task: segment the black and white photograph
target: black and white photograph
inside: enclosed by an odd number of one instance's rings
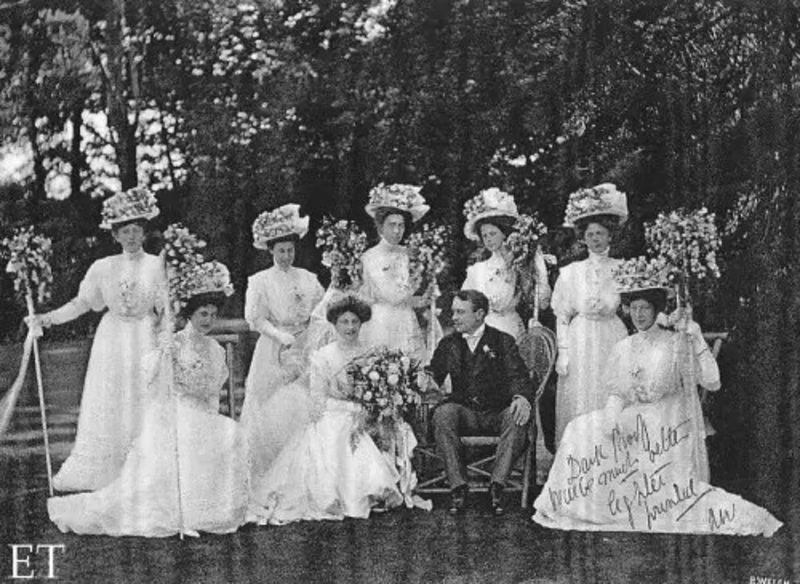
[[[551,584],[646,583],[800,584],[800,2],[786,0],[0,0],[0,578],[7,582],[130,583],[334,583]]]

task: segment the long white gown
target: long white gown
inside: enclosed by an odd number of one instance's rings
[[[145,368],[151,380],[151,391],[141,433],[133,444],[120,473],[113,482],[98,491],[48,499],[48,510],[51,520],[64,532],[121,536],[166,537],[181,532],[196,536],[199,532],[224,533],[235,531],[245,521],[247,505],[246,459],[242,433],[237,422],[218,413],[220,389],[228,374],[224,351],[216,341],[194,333],[190,324],[176,336],[171,369],[165,362],[170,358],[158,350],[146,356]],[[169,385],[166,377],[171,373],[174,381]]]
[[[465,280],[462,286],[462,290],[471,289],[477,290],[485,294],[489,300],[489,313],[486,317],[486,324],[509,334],[518,340],[525,331],[523,322],[517,310],[520,299],[516,289],[517,276],[515,272],[507,266],[506,262],[500,254],[494,253],[488,259],[474,264],[468,268]]]
[[[719,389],[719,371],[708,349],[696,357],[696,350],[683,334],[669,332],[654,325],[650,330],[636,334],[618,343],[612,351],[606,376],[606,394],[619,396],[627,406],[614,421],[602,409],[574,418],[566,428],[547,481],[535,504],[534,520],[547,527],[567,530],[684,533],[706,533],[771,536],[782,524],[765,510],[739,497],[709,484],[704,424],[697,391],[697,382],[711,390]]]
[[[372,318],[362,326],[361,339],[369,347],[384,345],[390,348],[403,350],[406,354],[425,362],[429,357],[426,352],[425,336],[420,326],[411,304],[411,300],[415,292],[411,283],[409,255],[406,247],[399,245],[391,245],[383,239],[362,255],[363,283],[359,293],[372,307]]]
[[[405,503],[413,505],[411,494],[416,478],[410,465],[410,454],[416,444],[408,424],[402,424],[400,435],[402,446],[398,457],[404,464],[380,451],[370,436],[363,432],[354,435],[361,406],[345,399],[348,383],[345,368],[348,362],[365,351],[363,344],[347,350],[335,341],[312,355],[308,387],[312,404],[312,419],[303,432],[296,434],[280,453],[267,472],[251,482],[251,504],[249,520],[263,524],[283,524],[300,520],[340,520],[346,517],[367,518],[373,506],[379,503],[391,507]]]
[[[59,311],[69,313],[68,320],[90,310],[99,311],[108,309],[96,330],[86,373],[78,421],[76,441],[70,455],[54,478],[54,487],[60,491],[77,491],[96,490],[106,485],[118,475],[133,439],[139,434],[144,411],[145,385],[141,367],[142,357],[155,348],[158,310],[163,302],[165,281],[163,264],[158,257],[141,252],[136,254],[121,254],[104,258],[93,263],[81,283],[77,297]]]
[[[261,333],[253,354],[245,387],[245,397],[241,418],[248,448],[253,458],[251,473],[262,474],[273,460],[284,440],[293,430],[303,427],[307,417],[304,391],[295,392],[296,385],[291,383],[307,371],[311,348],[308,344],[307,334],[312,312],[322,299],[324,290],[313,273],[293,266],[286,270],[273,266],[250,277],[246,294],[245,317],[251,328]],[[295,341],[290,347],[282,349],[280,344],[270,333],[276,329],[296,335]]]
[[[616,314],[620,299],[611,271],[621,261],[606,256],[591,253],[588,259],[570,264],[562,269],[554,288],[552,306],[557,318],[559,339],[566,338],[568,347],[568,375],[558,377],[556,404],[556,443],[560,442],[564,429],[574,417],[604,407],[608,396],[597,382],[604,370],[610,349],[628,334],[623,323]]]

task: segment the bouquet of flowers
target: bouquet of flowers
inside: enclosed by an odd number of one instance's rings
[[[399,350],[392,350],[385,347],[378,347],[351,361],[345,369],[352,387],[349,399],[363,405],[362,414],[352,437],[354,447],[360,433],[364,431],[368,432],[373,438],[380,449],[387,451],[391,448],[396,427],[421,401],[421,394],[424,390],[426,374],[417,360],[409,357]]]
[[[424,224],[422,229],[411,234],[407,241],[410,260],[410,274],[412,286],[415,291],[431,286],[438,287],[438,278],[446,266],[446,243],[450,238],[451,232],[448,226]]]
[[[693,211],[681,209],[666,214],[661,212],[655,222],[645,226],[645,236],[650,252],[676,268],[672,275],[672,282],[678,285],[680,296],[697,293],[699,284],[712,278],[720,278],[720,273],[715,254],[720,248],[721,242],[714,222],[715,216],[705,208]]]
[[[33,294],[40,304],[48,299],[50,294],[50,288],[53,278],[50,262],[52,255],[52,243],[50,238],[35,233],[32,227],[17,228],[12,238],[6,238],[2,241],[3,255],[9,258],[6,271],[14,274],[14,286],[16,291],[22,295]]]
[[[539,246],[539,239],[547,233],[547,227],[534,216],[522,214],[516,223],[512,232],[505,241],[506,245],[511,255],[510,266],[517,274],[521,290],[525,299],[529,301],[531,294],[535,294],[535,259]]]
[[[168,226],[164,232],[164,253],[168,268],[169,278],[169,287],[174,298],[185,298],[188,293],[186,274],[194,268],[202,264],[204,260],[203,250],[207,243],[201,239],[181,223],[176,223]]]
[[[361,279],[362,268],[360,258],[367,248],[367,238],[365,233],[355,222],[342,219],[334,222],[330,217],[324,217],[322,224],[317,233],[316,247],[323,250],[322,263],[331,271],[331,285],[338,289],[346,289],[356,285]]]

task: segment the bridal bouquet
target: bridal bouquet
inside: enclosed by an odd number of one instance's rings
[[[52,243],[50,238],[35,233],[32,227],[17,228],[12,238],[5,238],[2,242],[3,251],[2,255],[9,258],[6,271],[14,274],[14,288],[19,293],[25,296],[29,292],[34,295],[40,304],[48,299],[53,278],[50,262],[52,255]]]
[[[352,438],[354,447],[360,433],[364,431],[368,432],[381,450],[389,450],[397,426],[421,401],[421,394],[424,390],[426,375],[418,361],[405,355],[403,351],[378,347],[351,361],[345,369],[351,385],[350,399],[362,405],[363,409]]]
[[[720,247],[721,243],[714,220],[714,215],[705,208],[692,211],[680,209],[667,214],[661,213],[654,222],[645,226],[645,235],[650,252],[676,268],[672,283],[679,285],[679,293],[696,293],[699,283],[714,278],[720,278],[720,273],[716,258],[716,254]]]
[[[316,247],[322,249],[322,264],[331,270],[331,286],[338,289],[347,289],[360,283],[362,268],[360,258],[367,248],[367,238],[365,233],[355,222],[342,219],[338,221],[325,217],[317,233]]]
[[[410,234],[407,243],[410,261],[410,277],[412,285],[415,291],[431,286],[438,287],[437,280],[447,265],[445,258],[447,249],[446,244],[451,236],[450,229],[444,225],[436,225],[424,224],[420,230]]]

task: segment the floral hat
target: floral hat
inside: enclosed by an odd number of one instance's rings
[[[102,220],[100,225],[101,229],[112,229],[115,224],[141,219],[149,220],[159,215],[156,196],[148,189],[141,187],[135,187],[112,196],[104,201],[102,211]]]
[[[387,185],[381,183],[370,190],[369,202],[364,209],[374,219],[378,210],[387,208],[409,213],[413,222],[419,221],[430,209],[420,193],[422,188],[417,186],[404,184],[393,184]]]
[[[670,283],[675,271],[674,267],[661,258],[647,260],[644,255],[621,262],[614,270],[612,274],[620,294],[624,295],[647,290],[665,290],[668,298],[674,296],[674,289]]]
[[[493,187],[482,191],[466,203],[463,212],[467,220],[464,229],[465,236],[474,241],[480,241],[480,235],[477,229],[478,222],[484,219],[492,217],[506,217],[517,221],[520,217],[513,196],[497,188]]]
[[[627,201],[625,193],[618,190],[613,183],[604,183],[593,187],[580,189],[569,196],[565,214],[564,225],[568,227],[575,227],[575,222],[581,219],[597,215],[613,215],[618,217],[620,225],[624,223],[628,217]]]
[[[185,304],[192,297],[208,293],[221,293],[229,297],[234,290],[227,267],[219,261],[209,261],[191,266],[189,269],[181,272],[177,280],[173,294],[181,304]]]
[[[273,210],[262,212],[253,223],[253,246],[258,249],[267,249],[270,241],[291,235],[296,235],[301,238],[307,233],[309,224],[309,216],[301,217],[299,213],[300,205],[296,204],[287,204]]]

